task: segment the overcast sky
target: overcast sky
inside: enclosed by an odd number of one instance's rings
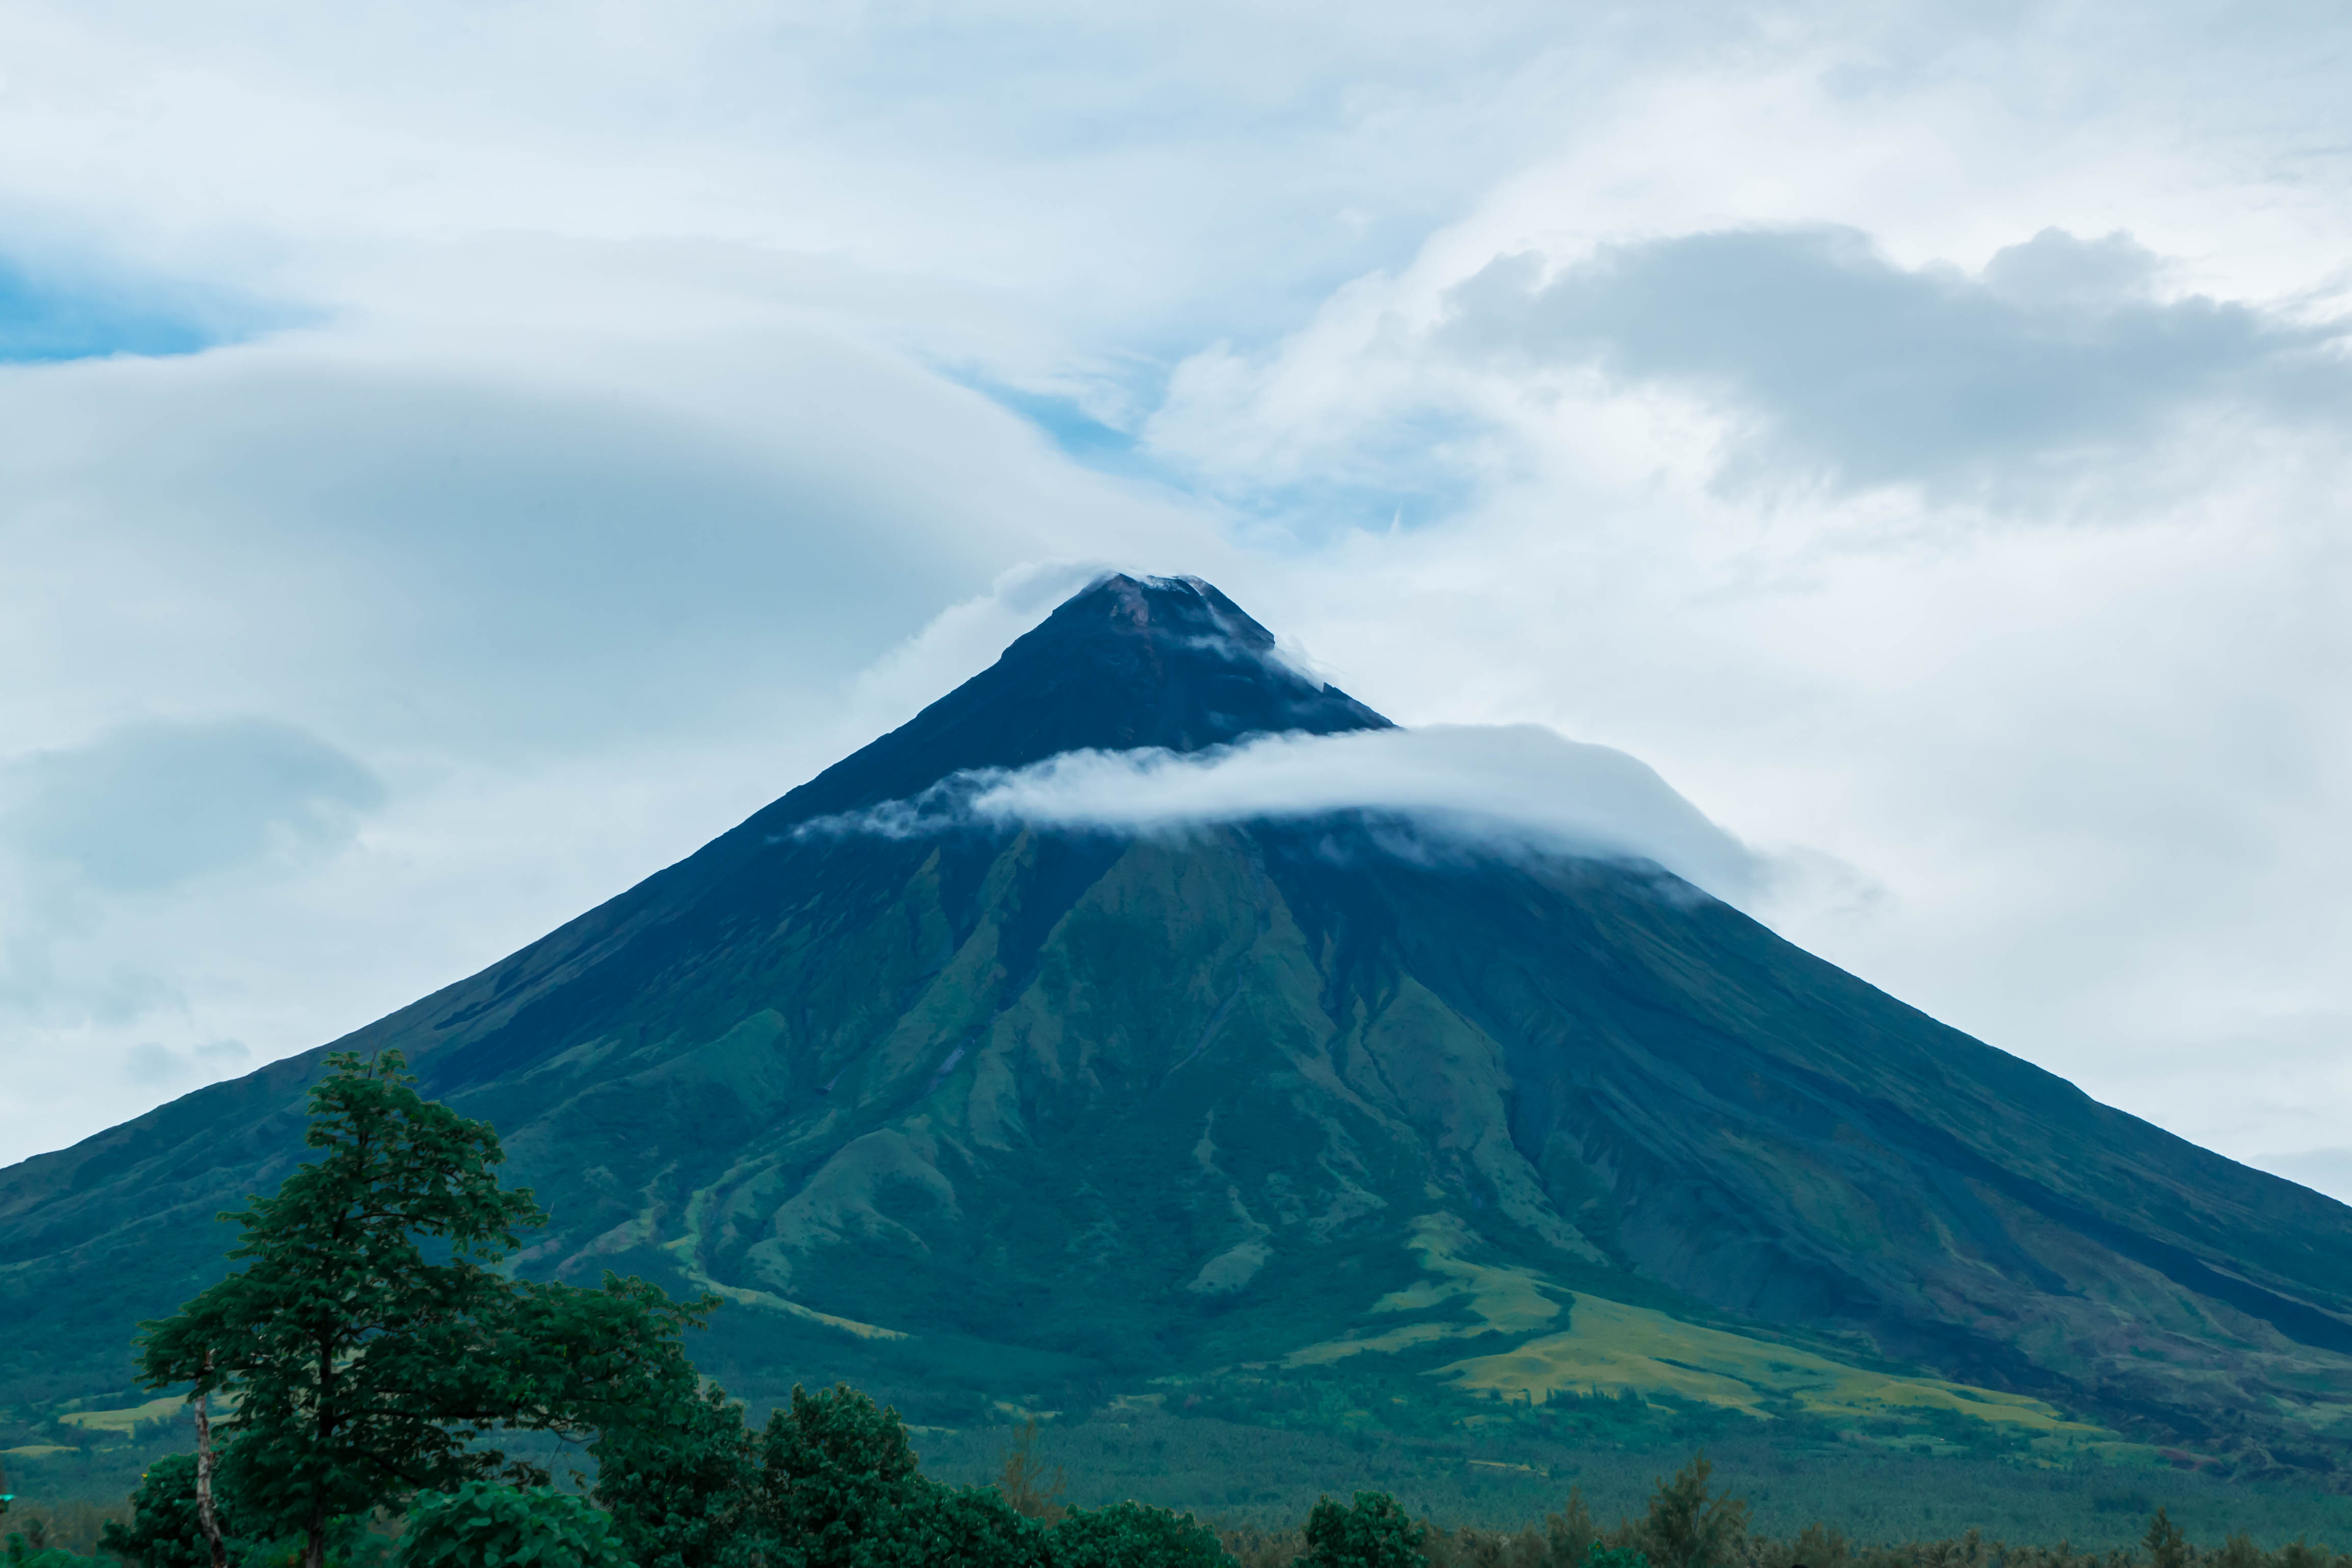
[[[1638,758],[1773,872],[1749,904],[1787,935],[1912,1002],[2194,1140],[2352,1197],[2352,16],[2338,4],[1873,5],[761,5],[752,0],[184,5],[5,0],[0,50],[0,1162],[64,1145],[198,1084],[317,1044],[484,965],[700,843],[972,673],[1099,564],[1209,577],[1352,693],[1407,725],[1535,725]]]

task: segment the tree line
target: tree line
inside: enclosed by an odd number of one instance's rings
[[[754,1432],[739,1404],[694,1372],[684,1341],[720,1304],[714,1296],[679,1302],[647,1282],[607,1276],[599,1289],[517,1279],[505,1268],[545,1217],[528,1191],[501,1186],[496,1132],[419,1094],[398,1052],[338,1054],[311,1094],[308,1162],[236,1213],[235,1270],[167,1319],[142,1325],[137,1352],[148,1387],[186,1392],[197,1448],[152,1465],[131,1499],[129,1521],[108,1520],[96,1547],[139,1568],[2352,1568],[2352,1560],[2299,1543],[2266,1553],[2242,1536],[2200,1552],[2159,1510],[2139,1552],[2089,1555],[1979,1539],[1864,1550],[1819,1524],[1786,1541],[1752,1532],[1742,1502],[1716,1493],[1703,1456],[1658,1486],[1644,1517],[1603,1531],[1577,1493],[1542,1525],[1515,1531],[1442,1531],[1414,1521],[1386,1493],[1324,1500],[1292,1531],[1218,1531],[1190,1515],[1128,1501],[1093,1510],[1065,1507],[1034,1464],[1033,1422],[994,1486],[950,1488],[923,1476],[898,1416],[847,1385],[793,1396]],[[584,1445],[596,1474],[588,1496],[560,1490],[545,1469],[496,1446],[513,1432],[551,1433]],[[5,1536],[6,1568],[91,1568],[30,1522]]]

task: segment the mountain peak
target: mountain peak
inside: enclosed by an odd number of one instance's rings
[[[1083,628],[1096,622],[1108,622],[1113,634],[1212,639],[1259,656],[1273,653],[1277,639],[1213,585],[1197,577],[1138,577],[1114,572],[1098,578],[1057,608],[1051,619]]]
[[[1025,766],[1070,750],[1156,747],[1188,753],[1266,733],[1328,733],[1393,727],[1383,716],[1279,658],[1274,634],[1202,579],[1109,575],[1096,580],[1004,651],[998,662],[894,730],[787,795],[745,825],[764,832],[805,818],[906,798],[958,771]]]

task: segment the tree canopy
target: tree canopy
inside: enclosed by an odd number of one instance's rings
[[[680,1334],[715,1302],[677,1303],[643,1281],[607,1280],[603,1291],[509,1279],[497,1268],[545,1218],[527,1189],[503,1189],[496,1172],[505,1157],[493,1129],[419,1095],[397,1051],[367,1060],[339,1052],[312,1092],[307,1145],[319,1154],[229,1218],[243,1233],[229,1259],[244,1265],[163,1321],[142,1325],[142,1371],[151,1385],[234,1396],[234,1412],[221,1420],[221,1479],[255,1536],[303,1535],[305,1568],[320,1568],[331,1522],[421,1490],[448,1492],[492,1476],[530,1486],[549,1478],[486,1442],[502,1428],[584,1432],[644,1413],[683,1363]]]

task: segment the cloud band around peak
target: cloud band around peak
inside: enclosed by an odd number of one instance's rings
[[[862,833],[905,839],[969,826],[1025,826],[1124,833],[1166,833],[1235,821],[1300,819],[1344,811],[1368,811],[1403,818],[1428,832],[1477,848],[1594,859],[1649,861],[1727,903],[1747,904],[1762,890],[1762,859],[1682,798],[1649,766],[1612,747],[1570,741],[1544,727],[1449,726],[1326,735],[1274,735],[1189,755],[1155,748],[1066,753],[1019,769],[988,769],[957,774],[913,799],[803,822],[795,836]]]

